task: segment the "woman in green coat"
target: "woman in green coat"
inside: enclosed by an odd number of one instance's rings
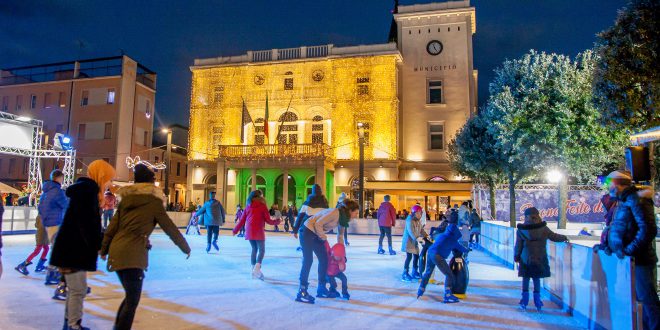
[[[144,165],[140,164],[134,167],[135,184],[119,189],[118,194],[121,199],[116,212],[104,236],[100,253],[103,260],[108,259],[108,270],[116,272],[125,291],[126,295],[119,308],[115,323],[114,329],[131,329],[135,313],[140,299],[145,270],[148,266],[149,237],[157,224],[185,254],[189,257],[191,250],[185,239],[176,226],[168,216],[164,207],[166,198],[161,189],[154,185],[154,173]]]

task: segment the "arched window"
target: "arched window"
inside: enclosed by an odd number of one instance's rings
[[[440,176],[434,176],[430,178],[427,180],[430,182],[443,182],[447,181],[444,177]]]
[[[264,118],[259,118],[254,121],[254,129],[255,139],[254,144],[256,145],[265,144],[265,133],[264,128],[265,122]]]
[[[316,143],[320,144],[324,143],[324,127],[323,120],[322,116],[318,115],[313,117],[312,122],[313,120],[312,127],[312,143]]]
[[[298,144],[298,122],[297,124],[298,116],[294,112],[290,111],[286,111],[279,117],[278,122],[282,123],[278,129],[278,134],[277,138],[278,144]]]

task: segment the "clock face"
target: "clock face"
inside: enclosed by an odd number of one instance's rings
[[[255,75],[254,79],[254,83],[257,85],[261,85],[265,82],[265,78],[262,75],[258,74],[259,75]]]
[[[431,40],[427,45],[427,52],[431,55],[435,56],[440,54],[443,50],[443,45],[440,41],[436,40]]]
[[[324,77],[324,75],[323,71],[319,70],[315,70],[312,74],[312,79],[317,82],[322,81]]]

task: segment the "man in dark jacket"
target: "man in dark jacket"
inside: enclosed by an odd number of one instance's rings
[[[305,221],[309,217],[321,211],[321,210],[329,208],[328,202],[322,191],[321,186],[315,183],[312,189],[312,193],[308,196],[306,200],[302,205],[299,211],[298,210],[298,215],[293,227],[293,234],[296,239],[298,239],[298,234],[300,227]],[[298,251],[302,251],[300,245],[297,249]]]
[[[210,198],[196,214],[200,214],[203,215],[203,223],[207,229],[207,247],[206,252],[208,253],[211,248],[211,244],[218,252],[219,250],[217,243],[219,232],[219,228],[225,223],[225,211],[221,203],[215,198],[217,192],[213,191],[209,194]]]
[[[38,207],[38,212],[41,217],[43,226],[45,227],[51,247],[54,243],[55,237],[62,223],[64,214],[68,206],[68,199],[61,187],[65,176],[61,170],[55,168],[50,175],[50,181],[43,182],[42,191]],[[58,284],[60,277],[53,267],[49,267],[46,276],[45,285]]]
[[[634,257],[635,267],[635,281],[637,301],[643,304],[643,323],[644,329],[660,329],[660,304],[657,294],[657,281],[655,273],[658,260],[653,242],[658,230],[655,222],[652,197],[654,193],[649,189],[639,189],[632,184],[632,178],[628,171],[614,171],[607,176],[610,181],[609,190],[610,196],[616,198],[617,204],[608,235],[608,245],[612,252],[621,258],[625,255]]]
[[[387,236],[390,256],[396,254],[392,247],[392,236],[391,232],[392,228],[396,225],[396,211],[394,207],[390,202],[390,195],[385,195],[383,203],[381,203],[377,212],[378,223],[380,231],[378,254],[383,254],[386,252],[382,247],[382,243],[385,236]]]

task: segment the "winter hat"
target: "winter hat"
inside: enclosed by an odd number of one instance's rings
[[[525,209],[524,214],[526,216],[538,215],[540,214],[537,208],[533,207],[532,207]]]
[[[137,183],[153,183],[155,175],[146,165],[142,164],[138,164],[133,168],[134,174],[134,182]]]
[[[107,162],[103,160],[96,160],[89,164],[87,171],[87,176],[96,182],[99,187],[99,191],[98,196],[99,201],[103,201],[104,197],[104,189],[107,183],[113,179],[115,175],[115,169]]]
[[[423,211],[421,206],[417,204],[415,205],[413,205],[411,209],[411,213],[420,212],[422,212]]]
[[[338,204],[341,203],[345,202],[344,201],[347,197],[346,193],[342,192],[339,197],[338,200]]]
[[[607,177],[607,179],[609,179],[613,182],[619,184],[628,184],[632,181],[632,177],[629,171],[627,171],[617,170],[610,173]]]
[[[458,213],[456,212],[451,212],[448,217],[447,220],[448,223],[457,224],[458,222]]]

